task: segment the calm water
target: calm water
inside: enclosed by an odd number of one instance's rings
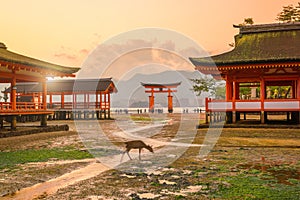
[[[148,113],[148,108],[111,108],[111,111],[114,113],[120,113],[118,114],[127,113],[135,114],[144,113]],[[200,113],[200,109],[202,113],[205,111],[205,107],[174,107],[173,109],[173,113]],[[168,113],[168,108],[166,107],[158,107],[160,108],[155,108],[155,113]]]

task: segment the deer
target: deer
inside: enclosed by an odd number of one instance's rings
[[[141,160],[141,150],[144,148],[148,150],[153,153],[153,149],[152,146],[148,145],[146,145],[143,141],[139,140],[135,140],[131,141],[125,142],[126,146],[126,150],[124,151],[122,155],[121,160],[122,161],[124,155],[126,152],[131,161],[132,159],[130,155],[129,156],[129,151],[132,149],[139,149],[139,160]]]

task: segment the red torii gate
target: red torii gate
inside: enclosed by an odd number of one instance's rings
[[[181,82],[166,84],[147,83],[142,83],[141,81],[141,85],[145,87],[146,90],[145,91],[146,93],[150,93],[149,100],[149,112],[154,112],[154,104],[155,106],[154,99],[154,93],[168,93],[168,112],[171,113],[173,112],[173,102],[171,93],[173,92],[177,92],[176,88],[181,84]]]

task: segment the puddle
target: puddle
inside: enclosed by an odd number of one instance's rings
[[[198,192],[203,189],[203,186],[201,185],[197,185],[193,186],[188,186],[187,188],[180,191],[182,193],[194,193]]]
[[[178,183],[166,180],[159,180],[160,185],[161,184],[171,185],[175,185]]]
[[[277,181],[277,182],[281,184],[292,185],[292,183],[288,180],[291,179],[295,179],[300,180],[300,172],[295,169],[291,168],[290,169],[288,165],[281,164],[283,165],[270,164],[268,163],[255,163],[251,164],[242,164],[237,166],[238,168],[243,169],[249,169],[258,170],[262,172],[267,173],[271,176],[275,178]]]
[[[136,176],[129,175],[125,174],[120,175],[123,177],[132,178],[136,178]]]
[[[151,199],[158,198],[162,195],[156,194],[156,195],[152,193],[140,193],[142,194],[137,194],[140,199]]]

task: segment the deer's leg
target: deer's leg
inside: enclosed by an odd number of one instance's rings
[[[139,148],[139,160],[141,160],[141,148]]]
[[[123,158],[124,155],[126,151],[125,150],[122,154],[120,162],[122,162]]]
[[[132,159],[129,154],[129,151],[126,151],[127,154],[130,159],[131,161]]]

